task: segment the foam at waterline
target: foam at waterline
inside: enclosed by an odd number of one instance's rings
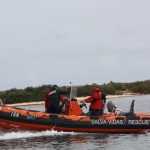
[[[0,134],[0,140],[14,139],[25,138],[35,137],[46,136],[44,137],[48,136],[61,135],[69,135],[67,134],[71,135],[75,135],[77,133],[71,132],[59,132],[52,130],[51,131],[49,130],[45,131],[37,132],[24,131],[20,132],[22,131],[14,132],[12,132]]]

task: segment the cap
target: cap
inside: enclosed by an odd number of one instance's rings
[[[95,91],[100,91],[102,89],[99,87],[100,86],[94,83],[91,85],[93,87]]]
[[[99,86],[95,83],[94,83],[90,86],[95,87]]]
[[[48,89],[51,90],[52,90],[53,85],[48,85]]]
[[[56,85],[54,85],[53,84],[52,89],[58,89],[60,88]]]

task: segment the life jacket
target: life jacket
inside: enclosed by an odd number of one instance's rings
[[[59,106],[60,100],[59,95],[59,91],[55,89],[51,91],[50,91],[48,95],[49,95],[49,101],[48,105],[49,103],[48,107],[49,109],[52,108],[58,108]]]
[[[93,99],[90,106],[90,110],[97,109],[97,110],[101,110],[102,108],[103,103],[102,100],[102,96],[101,92],[97,92],[95,93],[94,91],[94,96],[95,94],[98,95],[94,98]]]
[[[93,98],[92,103],[96,103],[94,102],[98,101],[102,100],[102,94],[103,93],[99,92],[100,97],[98,98]]]

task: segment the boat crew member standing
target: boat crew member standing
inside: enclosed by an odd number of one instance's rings
[[[52,85],[54,86],[49,86],[49,89],[46,95],[45,100],[45,111],[49,113],[57,113],[55,114],[61,113],[60,101],[61,102],[63,98],[63,94],[62,96],[59,91],[59,87],[56,85]]]
[[[45,100],[45,111],[49,113],[54,113],[58,114],[62,113],[64,114],[68,114],[70,105],[70,100],[66,97],[65,97],[61,94],[59,93],[61,93],[58,86],[56,85],[51,85],[50,84],[49,89],[46,95]]]
[[[93,92],[91,96],[81,101],[82,102],[90,103],[90,109],[89,107],[90,115],[91,116],[98,116],[102,115],[103,103],[101,89],[98,85],[94,84],[92,86]]]

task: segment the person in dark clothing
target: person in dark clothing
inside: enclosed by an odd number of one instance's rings
[[[50,86],[45,98],[45,111],[49,113],[54,113],[58,114],[62,112],[61,111],[60,102],[61,102],[63,98],[63,94],[62,96],[59,92],[59,87],[56,85],[52,85],[54,86]]]
[[[66,96],[65,98],[62,94],[61,95],[62,91],[60,91],[58,86],[56,85],[51,85],[50,84],[49,89],[46,95],[45,100],[45,111],[49,113],[54,113],[59,114],[63,113],[64,114],[68,114],[70,105],[70,101]]]
[[[93,92],[91,96],[81,101],[82,102],[90,103],[90,109],[89,107],[90,115],[91,116],[98,116],[102,115],[103,109],[103,102],[104,104],[102,97],[101,89],[98,85],[94,84],[92,85],[93,91]]]

